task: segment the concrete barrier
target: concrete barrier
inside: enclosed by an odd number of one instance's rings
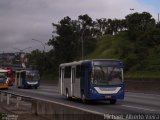
[[[45,101],[40,100],[32,102],[32,113],[35,114],[40,115],[44,117],[51,118],[54,120],[100,120],[104,119],[104,115],[101,113],[96,112],[80,108],[74,107],[76,106],[71,106],[66,104],[55,102],[49,101]]]
[[[54,101],[44,100],[46,99],[40,99],[32,97],[20,95],[13,93],[5,91],[0,91],[0,97],[1,102],[5,102],[3,101],[6,100],[6,104],[10,104],[11,99],[12,101],[11,97],[15,97],[17,109],[23,100],[28,102],[28,101],[32,103],[31,110],[32,114],[33,114],[44,117],[44,119],[53,120],[103,120],[104,118],[104,114],[97,112],[81,108],[77,108],[76,106],[72,106],[67,104]]]
[[[156,94],[160,94],[160,87],[159,83],[160,85],[160,80],[158,79],[154,79],[140,78],[142,79],[138,78],[126,78],[125,81],[126,86],[126,90],[133,92],[137,92],[148,93]]]

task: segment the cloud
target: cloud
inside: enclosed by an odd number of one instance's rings
[[[11,52],[15,52],[16,50],[12,48],[14,48],[25,49],[23,48],[32,47],[30,51],[39,48],[37,49],[41,49],[43,48],[40,43],[30,40],[33,39],[37,39],[42,41],[45,43],[50,39],[52,34],[53,28],[51,24],[54,22],[55,23],[62,19],[63,17],[68,16],[72,18],[73,19],[77,19],[79,15],[86,14],[90,15],[93,19],[100,18],[124,18],[124,16],[130,13],[131,13],[130,8],[134,8],[136,12],[137,11],[141,11],[139,12],[148,10],[149,11],[153,8],[149,6],[145,6],[138,3],[138,0],[13,0],[0,0],[0,52],[2,51]]]

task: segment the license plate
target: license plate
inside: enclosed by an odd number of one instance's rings
[[[111,99],[111,96],[105,96],[106,99]]]

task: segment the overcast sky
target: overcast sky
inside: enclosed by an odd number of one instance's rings
[[[36,39],[41,41],[45,44],[51,38],[53,29],[52,24],[53,22],[56,23],[66,16],[68,16],[73,19],[77,19],[79,15],[88,14],[92,19],[101,18],[124,18],[127,14],[135,12],[139,12],[146,11],[151,13],[157,21],[158,12],[160,12],[160,8],[157,6],[160,6],[160,0],[0,0],[0,53],[5,52],[17,52],[16,48],[27,51],[31,51],[35,49],[39,49],[43,50],[42,45],[38,42],[31,40]],[[134,11],[130,11],[130,8],[134,8]]]

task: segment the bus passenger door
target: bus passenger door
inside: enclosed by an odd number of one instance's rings
[[[85,90],[84,93],[87,99],[89,97],[89,93],[90,83],[89,85],[90,81],[90,67],[89,66],[85,66],[84,71],[84,84],[85,82],[84,86]]]
[[[75,75],[76,71],[75,73],[75,68],[76,67],[72,68],[71,75],[71,96],[74,96],[75,92]]]
[[[65,95],[64,84],[64,68],[62,68],[61,71],[60,82],[60,86],[61,94],[63,94],[64,93]]]
[[[18,73],[16,71],[15,82],[15,86],[18,87]]]
[[[16,75],[16,86],[19,87],[21,86],[21,76],[20,72],[17,72]]]

